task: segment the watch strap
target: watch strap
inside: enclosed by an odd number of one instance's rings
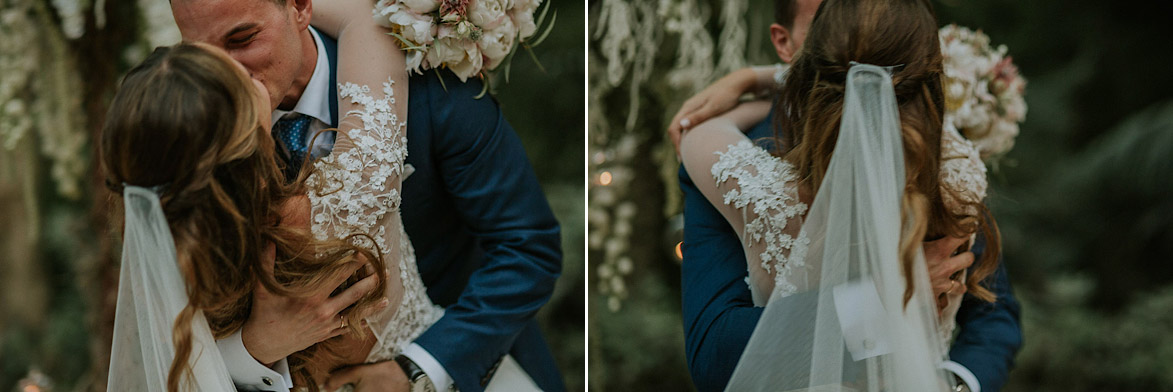
[[[397,355],[394,360],[402,369],[414,388],[418,383],[423,382],[427,383],[430,388],[426,390],[435,390],[434,386],[429,378],[427,378],[427,374],[416,363],[406,356],[402,355]]]

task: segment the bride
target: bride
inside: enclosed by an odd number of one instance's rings
[[[695,127],[680,142],[685,168],[695,180],[710,176],[714,181],[695,181],[700,190],[742,237],[754,305],[766,307],[728,386],[728,390],[832,390],[945,391],[954,384],[938,366],[942,363],[961,293],[951,293],[950,304],[938,313],[921,249],[922,241],[946,236],[971,237],[979,231],[996,240],[996,228],[983,204],[985,180],[979,161],[957,141],[956,131],[943,128],[942,62],[933,7],[925,0],[827,0],[818,8],[803,48],[787,75],[776,105],[753,101]],[[771,110],[775,111],[778,157],[757,147],[741,133],[763,119]],[[994,295],[980,283],[996,268],[997,246],[991,246],[964,285],[972,294],[989,301]]]
[[[318,391],[330,372],[344,365],[389,360],[443,315],[443,309],[433,304],[426,294],[400,217],[401,187],[405,175],[407,84],[404,54],[371,17],[371,3],[364,1],[317,1],[313,25],[338,39],[339,121],[337,139],[330,155],[307,166],[292,184],[285,180],[271,133],[269,92],[223,50],[201,43],[186,43],[159,49],[127,74],[110,108],[101,139],[101,158],[109,187],[120,195],[125,212],[124,245],[108,391],[235,390],[214,340],[238,332],[250,312],[254,290],[282,296],[311,296],[330,291],[346,280],[345,295],[335,296],[339,309],[310,323],[319,327],[303,335],[283,337],[305,348],[288,358],[296,387]],[[529,382],[523,389],[533,389],[532,383],[519,368],[502,369],[493,378]]]

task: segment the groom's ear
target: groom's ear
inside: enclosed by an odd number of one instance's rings
[[[291,8],[293,19],[297,26],[299,31],[309,27],[312,16],[312,0],[287,0],[287,6]]]
[[[775,23],[770,25],[770,35],[771,41],[775,48],[778,56],[782,62],[791,63],[797,52],[797,48],[800,43],[795,40],[790,30],[779,24]]]

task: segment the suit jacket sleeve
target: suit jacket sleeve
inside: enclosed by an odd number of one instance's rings
[[[997,297],[996,303],[988,303],[969,295],[965,296],[957,316],[957,321],[960,331],[950,350],[950,359],[964,366],[972,372],[980,384],[983,392],[998,392],[1007,381],[1009,370],[1013,365],[1014,357],[1022,344],[1022,335],[1019,316],[1020,308],[1010,286],[1004,263],[1000,259],[998,268],[994,274],[987,278],[991,288]],[[984,241],[979,240],[974,249],[975,257],[980,257],[979,252],[984,250]]]
[[[682,313],[686,343],[686,353],[689,369],[696,387],[701,391],[719,391],[724,390],[764,309],[754,307],[746,280],[747,272],[744,252],[739,239],[733,229],[695,186],[683,166],[678,176],[684,195],[685,226],[684,231],[682,277]]]
[[[489,96],[475,99],[483,87],[478,79],[462,83],[446,74],[446,91],[431,99],[431,118],[434,125],[433,136],[438,170],[459,214],[478,241],[484,255],[481,265],[472,275],[456,303],[447,307],[445,315],[415,341],[441,363],[462,392],[482,391],[484,378],[498,361],[509,351],[516,337],[550,297],[561,268],[561,256],[559,226],[546,200],[520,141],[506,120],[494,99]]]

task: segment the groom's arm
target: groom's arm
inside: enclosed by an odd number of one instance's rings
[[[969,371],[977,383],[977,388],[970,386],[976,392],[979,387],[982,392],[998,392],[1006,382],[1016,354],[1022,345],[1022,335],[1019,315],[1020,307],[1011,289],[1004,262],[1000,258],[998,268],[995,273],[988,278],[989,287],[997,296],[996,302],[988,303],[967,294],[964,299],[957,316],[957,321],[960,331],[950,350],[950,359],[959,364]],[[975,245],[975,257],[980,258],[980,252],[984,250],[984,240]]]
[[[679,172],[680,185],[684,193],[684,215],[685,219],[682,274],[682,308],[688,365],[695,386],[701,391],[717,391],[724,390],[764,309],[753,307],[751,294],[745,280],[747,276],[746,260],[739,238],[728,223],[695,186],[682,166]]]
[[[462,392],[476,392],[483,389],[482,381],[498,361],[508,353],[518,335],[550,297],[561,270],[560,228],[548,204],[519,139],[492,97],[475,98],[483,86],[476,78],[462,84],[450,73],[444,72],[446,90],[428,98],[438,170],[462,220],[477,238],[484,255],[480,266],[472,275],[457,301],[446,308],[444,317],[415,341],[441,365]]]

